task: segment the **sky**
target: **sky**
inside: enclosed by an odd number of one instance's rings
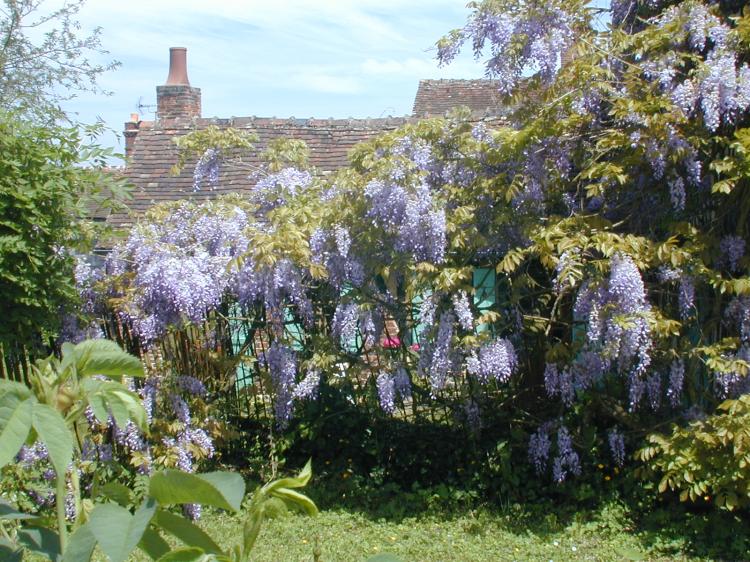
[[[144,120],[154,119],[157,86],[166,82],[170,46],[186,47],[190,84],[202,90],[203,117],[259,116],[264,117],[330,118],[400,116],[410,114],[419,79],[429,78],[482,78],[484,68],[467,53],[445,69],[436,66],[434,43],[451,29],[462,26],[469,15],[465,0],[133,0],[88,0],[78,17],[84,30],[102,27],[102,44],[110,53],[108,60],[120,60],[122,66],[100,77],[99,86],[114,93],[110,96],[81,94],[64,106],[81,122],[90,123],[100,119],[116,132],[121,132],[131,113],[139,113]],[[122,140],[113,133],[102,138],[101,143],[123,152]]]

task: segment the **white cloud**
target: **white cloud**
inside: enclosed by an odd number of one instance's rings
[[[435,60],[413,58],[409,58],[402,61],[391,59],[387,59],[381,60],[372,58],[368,58],[362,63],[361,68],[362,72],[369,75],[396,75],[421,76],[434,73],[436,66]]]
[[[338,76],[333,74],[311,71],[306,71],[293,78],[297,88],[301,86],[306,89],[316,92],[335,94],[355,94],[363,91],[363,86],[356,78],[343,76]]]
[[[419,78],[474,78],[482,75],[482,69],[467,56],[459,58],[447,68],[438,68],[431,47],[442,34],[466,21],[465,0],[210,0],[88,0],[79,17],[85,29],[102,26],[102,39],[111,56],[123,62],[121,69],[101,77],[101,85],[115,93],[111,98],[91,98],[92,117],[86,118],[87,99],[84,94],[75,104],[83,120],[91,120],[99,113],[118,131],[140,97],[148,104],[156,103],[155,88],[167,78],[169,46],[188,47],[188,72],[192,85],[202,88],[204,114],[221,116],[257,114],[270,115],[377,115],[382,112],[409,113]]]

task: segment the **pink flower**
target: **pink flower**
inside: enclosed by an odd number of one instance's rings
[[[399,347],[401,343],[400,339],[397,337],[387,337],[389,338],[385,338],[382,342],[382,346],[387,349],[391,349]]]

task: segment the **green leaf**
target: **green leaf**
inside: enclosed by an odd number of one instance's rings
[[[163,510],[158,510],[154,522],[155,524],[176,537],[188,546],[200,548],[205,552],[216,554],[222,553],[221,549],[208,534],[191,522],[183,517]]]
[[[147,422],[146,413],[139,396],[118,382],[89,379],[85,379],[81,385],[84,390],[95,416],[101,421],[105,423],[111,414],[119,426],[124,426],[129,419],[138,425],[141,429],[145,429]]]
[[[166,554],[157,560],[159,562],[198,562],[206,559],[206,554],[201,549],[192,547],[194,548],[183,548],[174,550]]]
[[[259,534],[262,524],[264,516],[264,506],[261,502],[261,505],[256,505],[252,507],[250,514],[243,527],[243,551],[247,557],[253,548]]]
[[[33,407],[33,427],[40,439],[46,446],[52,463],[59,478],[63,478],[72,459],[73,451],[73,440],[70,432],[61,414],[49,405],[39,403],[35,403]]]
[[[106,423],[108,419],[109,413],[103,396],[101,395],[93,394],[88,397],[88,401],[95,416],[98,421],[102,423]]]
[[[92,556],[96,543],[96,539],[87,523],[77,529],[69,539],[67,546],[62,558],[62,562],[89,562]]]
[[[244,481],[239,474],[227,472],[216,472],[199,475],[186,473],[176,470],[169,469],[156,473],[150,480],[149,495],[154,498],[161,504],[166,505],[193,503],[209,505],[230,511],[239,511],[245,488]]]
[[[151,559],[156,560],[168,553],[171,549],[169,545],[156,530],[150,527],[145,530],[140,542],[138,544],[138,548],[148,555]]]
[[[123,507],[127,507],[132,502],[132,492],[128,487],[118,482],[113,481],[102,486],[98,489],[99,495],[111,500]]]
[[[30,551],[43,555],[54,562],[58,562],[61,556],[60,547],[60,543],[58,534],[48,528],[25,528],[18,531],[17,536],[17,541]]]
[[[22,399],[11,393],[7,393],[0,396],[0,468],[11,462],[25,442],[32,425],[32,401],[28,399]]]
[[[25,385],[18,382],[7,379],[0,379],[0,396],[10,393],[15,395],[21,400],[31,397],[31,390]]]
[[[102,551],[110,558],[111,562],[123,562],[134,548],[138,545],[156,510],[155,500],[149,499],[132,515],[126,509],[115,504],[103,504],[96,507],[90,517],[88,524],[92,532],[96,538]]]
[[[266,484],[263,488],[263,493],[273,493],[275,489],[286,488],[300,488],[305,486],[309,481],[312,475],[311,464],[311,460],[308,460],[305,466],[299,474],[295,477],[283,478]]]
[[[76,358],[75,367],[79,377],[91,376],[99,374],[117,379],[123,376],[140,377],[145,376],[144,368],[140,360],[124,351],[114,341],[103,339],[87,340],[76,345],[74,351]]]
[[[318,509],[312,500],[306,496],[293,490],[283,488],[281,489],[275,489],[272,493],[274,496],[279,498],[286,502],[288,505],[292,505],[300,508],[305,511],[308,515],[318,515]]]
[[[23,550],[10,543],[4,539],[0,538],[0,559],[4,562],[22,562],[23,556]]]
[[[24,513],[19,511],[11,504],[5,500],[0,499],[0,520],[23,520],[36,519],[37,516],[29,514]]]

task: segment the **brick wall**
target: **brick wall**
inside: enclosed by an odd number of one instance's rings
[[[201,92],[200,88],[196,88],[185,85],[166,85],[157,87],[157,119],[171,119],[181,117],[185,117],[189,118],[201,116]]]

